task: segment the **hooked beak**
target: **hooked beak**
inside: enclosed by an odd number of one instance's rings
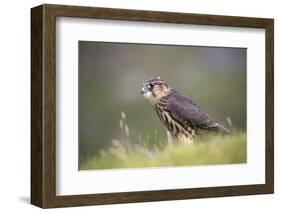
[[[147,92],[148,92],[145,87],[142,87],[141,91],[141,95],[143,95]]]

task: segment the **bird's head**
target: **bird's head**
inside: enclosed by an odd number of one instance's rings
[[[161,98],[169,93],[170,89],[166,82],[159,77],[155,78],[150,78],[148,79],[143,83],[141,91],[141,95],[148,99],[151,103],[155,103]]]

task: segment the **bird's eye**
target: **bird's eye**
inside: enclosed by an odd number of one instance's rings
[[[152,89],[153,88],[153,84],[149,84],[147,85],[148,89]]]

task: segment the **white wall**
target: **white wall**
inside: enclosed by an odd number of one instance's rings
[[[1,58],[0,62],[1,68],[0,88],[1,100],[0,108],[1,142],[2,146],[0,150],[1,165],[0,186],[0,206],[1,212],[16,210],[27,212],[36,212],[41,209],[29,205],[30,155],[30,45],[30,8],[44,2],[38,0],[20,1],[7,0],[1,2],[0,11],[1,20],[0,47]],[[244,16],[266,17],[275,18],[275,92],[275,97],[276,109],[281,108],[281,98],[280,94],[281,88],[280,64],[278,59],[280,58],[280,42],[281,18],[280,7],[277,0],[257,1],[249,1],[237,0],[233,1],[223,0],[195,0],[191,1],[173,0],[166,1],[160,0],[141,0],[137,1],[121,0],[106,0],[88,1],[62,0],[60,1],[47,1],[49,3],[112,7],[183,12]],[[110,212],[157,211],[165,212],[186,211],[201,212],[205,211],[210,212],[236,212],[255,211],[278,212],[277,208],[280,204],[281,193],[280,176],[281,149],[280,144],[281,135],[280,130],[281,112],[275,111],[276,124],[275,133],[275,160],[276,164],[275,169],[275,195],[264,195],[206,199],[161,202],[117,205],[89,207],[67,208],[68,211],[73,212],[77,211],[86,212]],[[49,211],[65,212],[65,208]]]

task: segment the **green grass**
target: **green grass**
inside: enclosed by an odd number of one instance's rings
[[[239,132],[228,135],[214,135],[199,139],[192,144],[187,144],[179,143],[172,145],[168,145],[166,141],[159,142],[152,147],[148,147],[145,141],[139,141],[136,143],[132,143],[129,138],[129,134],[128,127],[126,127],[125,136],[122,141],[116,140],[112,140],[112,146],[106,150],[101,150],[98,156],[91,156],[86,159],[82,159],[80,163],[80,170],[105,169],[130,168],[151,167],[174,166],[200,165],[217,164],[227,164],[246,163],[246,134]]]

